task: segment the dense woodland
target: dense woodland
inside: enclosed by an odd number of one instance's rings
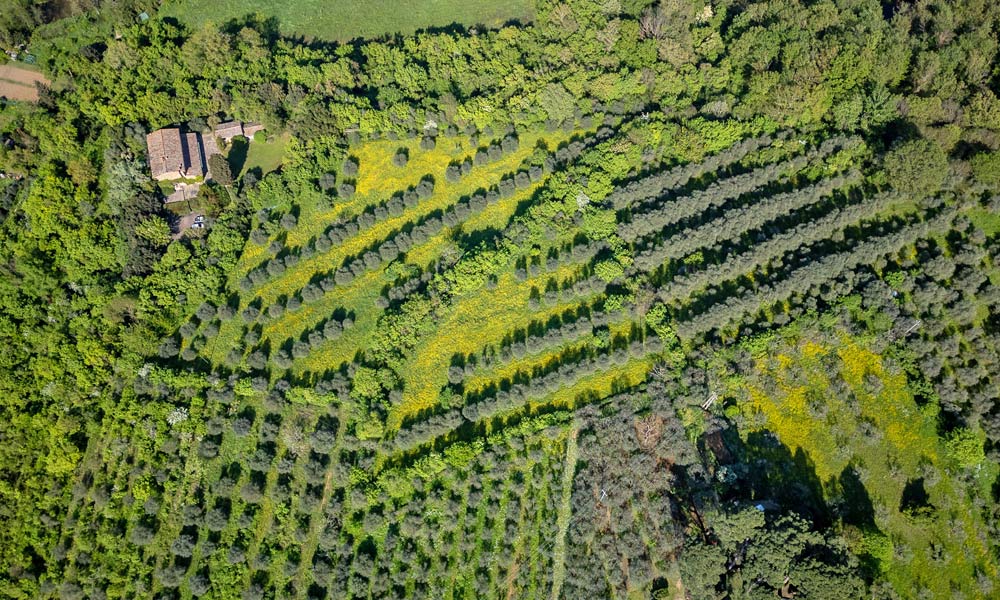
[[[1000,7],[990,0],[579,0],[535,2],[534,18],[495,29],[456,26],[344,44],[284,37],[267,14],[193,27],[159,15],[146,2],[13,2],[0,13],[0,46],[29,49],[50,82],[36,104],[0,101],[0,595],[10,598],[658,598],[996,598],[1000,587]],[[227,119],[261,122],[267,129],[253,141],[236,139],[191,207],[207,216],[209,226],[176,233],[181,217],[148,174],[145,134],[171,125],[202,132]],[[274,165],[252,158],[270,147],[281,152]]]

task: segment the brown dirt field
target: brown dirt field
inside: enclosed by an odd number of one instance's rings
[[[38,100],[38,92],[34,85],[25,85],[0,79],[0,96],[13,100],[34,102]]]
[[[33,88],[36,81],[41,82],[46,85],[50,85],[50,81],[46,79],[43,75],[35,71],[19,67],[9,64],[0,64],[0,79],[22,84]]]
[[[0,64],[0,95],[13,100],[26,101],[38,101],[38,95],[35,83],[40,82],[48,86],[51,82],[38,72],[8,64]]]

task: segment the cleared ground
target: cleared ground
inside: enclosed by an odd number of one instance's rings
[[[0,68],[0,96],[14,100],[34,102],[38,100],[38,92],[36,86],[36,82],[46,85],[50,83],[45,77],[35,71],[9,64],[2,64]]]
[[[357,38],[374,38],[398,33],[405,34],[428,28],[444,28],[454,24],[496,27],[512,20],[529,20],[532,15],[531,3],[526,0],[512,0],[508,2],[495,2],[491,0],[370,0],[326,2],[319,0],[298,0],[286,2],[272,2],[268,0],[224,0],[216,2],[202,2],[198,0],[168,0],[160,11],[162,15],[174,17],[194,27],[206,22],[220,23],[254,14],[277,18],[281,33],[337,41],[345,41]]]

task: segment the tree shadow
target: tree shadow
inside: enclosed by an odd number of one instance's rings
[[[884,536],[874,520],[874,509],[871,498],[853,465],[849,465],[844,468],[839,477],[832,478],[828,486],[840,496],[837,511],[841,520],[844,525],[856,527],[864,537],[875,539]],[[858,553],[861,569],[866,579],[870,581],[884,571],[883,558],[867,551]]]
[[[743,475],[729,490],[723,490],[722,497],[737,500],[744,499],[766,505],[772,503],[793,511],[809,516],[818,528],[827,528],[832,521],[832,514],[824,500],[822,483],[816,473],[814,461],[800,448],[793,452],[770,431],[750,433],[745,443],[740,442],[739,437],[727,437],[728,446],[739,459],[735,468]]]
[[[240,136],[232,139],[230,150],[228,151],[227,159],[232,173],[237,174],[241,173],[246,162],[250,142],[246,139]]]
[[[869,494],[852,464],[844,468],[839,477],[834,477],[830,483],[831,488],[838,490],[842,503],[838,510],[840,518],[847,524],[853,525],[864,530],[876,528],[874,517],[874,508]]]

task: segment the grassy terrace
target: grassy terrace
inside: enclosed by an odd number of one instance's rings
[[[568,265],[557,270],[520,282],[510,272],[501,277],[495,290],[490,293],[474,293],[457,300],[446,318],[439,322],[434,332],[421,341],[405,368],[406,376],[403,401],[390,416],[389,427],[398,427],[403,419],[435,405],[441,388],[447,381],[447,372],[454,354],[477,352],[487,345],[499,343],[512,328],[525,326],[533,320],[551,317],[579,304],[569,303],[535,309],[530,308],[528,302],[531,288],[541,286],[551,277],[563,278],[576,272],[578,265]]]
[[[383,240],[408,223],[454,204],[460,199],[497,184],[502,177],[514,171],[538,147],[553,149],[580,131],[568,134],[560,131],[544,134],[532,132],[521,134],[518,149],[489,164],[475,167],[470,174],[456,182],[449,182],[444,175],[448,164],[472,156],[476,149],[466,137],[441,137],[433,150],[423,150],[417,139],[396,141],[385,140],[368,142],[351,149],[350,154],[358,160],[357,192],[353,198],[330,206],[317,196],[299,200],[299,225],[287,233],[286,245],[292,247],[307,243],[341,216],[361,213],[366,207],[385,201],[394,191],[401,191],[417,184],[428,175],[435,179],[435,190],[431,197],[400,215],[377,223],[324,253],[303,261],[241,298],[241,307],[254,298],[261,298],[264,310],[281,296],[296,293],[318,273],[338,268],[344,260]],[[319,300],[264,324],[263,338],[279,343],[306,330],[339,309],[355,313],[356,327],[334,343],[330,343],[295,365],[296,373],[324,370],[350,360],[373,327],[380,312],[374,304],[382,288],[395,280],[399,269],[390,265],[367,273],[345,286],[339,286]],[[519,204],[529,198],[541,183],[536,183],[472,216],[459,226],[463,234],[491,227],[503,227],[513,215]],[[456,228],[446,228],[410,249],[403,262],[422,268],[435,260],[449,247]],[[206,346],[205,355],[217,364],[240,338],[243,324],[234,319],[224,324],[219,335]],[[266,247],[248,243],[230,280],[233,289],[239,279],[266,260]],[[401,147],[409,151],[409,162],[403,167],[396,166],[391,159]]]

